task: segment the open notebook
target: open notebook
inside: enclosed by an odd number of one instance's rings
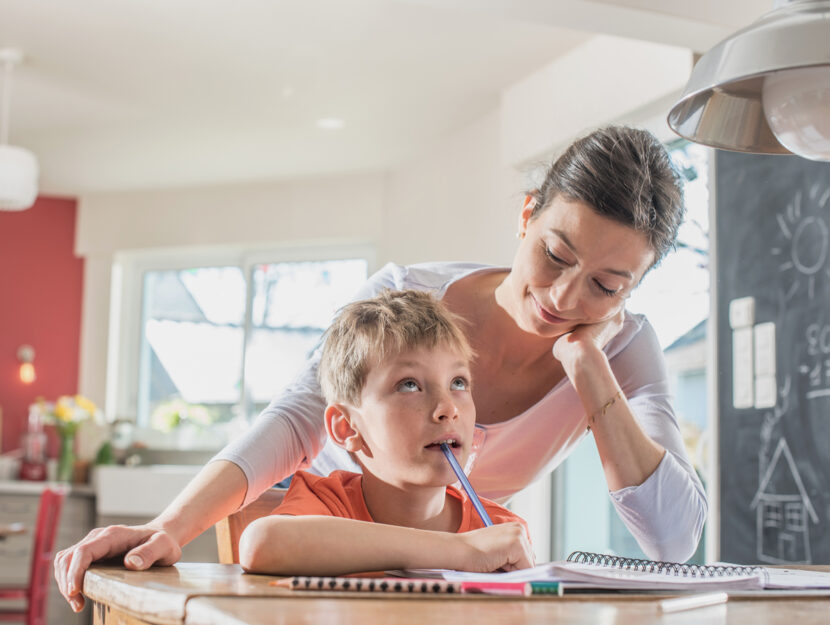
[[[584,552],[573,552],[567,560],[548,563],[531,568],[504,573],[474,573],[458,571],[408,570],[405,574],[415,577],[437,575],[449,581],[557,581],[574,588],[649,590],[751,590],[774,589],[830,589],[830,573],[727,564],[699,565],[652,561]]]

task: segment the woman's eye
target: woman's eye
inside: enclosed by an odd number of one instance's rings
[[[453,390],[467,390],[469,386],[468,382],[465,378],[461,377],[457,377],[452,381],[451,388]]]
[[[605,295],[610,297],[616,295],[619,291],[619,289],[615,290],[609,289],[599,282],[595,280],[594,282],[600,291]]]
[[[545,246],[545,252],[548,257],[553,261],[558,264],[562,265],[566,264],[564,260],[554,254],[554,252],[549,248]]]
[[[397,390],[403,392],[416,392],[420,390],[420,387],[416,381],[412,379],[407,379],[400,382],[397,386]]]

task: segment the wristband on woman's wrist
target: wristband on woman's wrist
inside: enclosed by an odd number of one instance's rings
[[[623,397],[621,388],[596,412],[588,418],[587,430],[590,431],[597,418],[600,418],[604,417],[608,409],[615,404],[618,399]]]

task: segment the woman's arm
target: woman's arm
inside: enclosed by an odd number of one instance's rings
[[[91,563],[104,558],[125,554],[124,564],[128,569],[143,570],[155,564],[171,565],[181,557],[181,547],[218,521],[238,509],[245,495],[247,484],[243,472],[231,462],[218,461],[207,464],[166,509],[155,519],[145,525],[135,526],[112,526],[93,530],[78,543],[58,553],[54,562],[55,576],[60,591],[76,612],[83,608],[84,600],[81,591],[85,573]]]
[[[582,402],[598,451],[609,490],[616,491],[626,487],[642,484],[655,470],[662,460],[665,450],[645,433],[636,419],[626,400],[612,371],[604,352],[586,350],[574,362],[568,375]]]
[[[603,326],[583,326],[560,338],[554,346],[554,356],[560,360],[570,381],[580,398],[597,446],[606,480],[610,490],[614,491],[642,483],[655,471],[666,451],[643,431],[629,407],[603,349],[608,340],[616,334],[623,322],[621,318]]]
[[[170,565],[179,560],[182,547],[216,522],[258,497],[260,493],[313,458],[322,447],[325,437],[322,417],[325,404],[316,381],[316,359],[311,359],[305,370],[285,393],[275,400],[242,437],[227,447],[202,469],[184,490],[157,518],[146,524],[137,526],[113,526],[94,529],[81,541],[57,554],[54,564],[55,576],[59,589],[75,611],[82,609],[84,602],[81,592],[84,574],[93,561],[125,554],[124,563],[128,568],[143,570],[155,564]]]
[[[591,342],[580,336],[572,343],[557,342],[554,352],[560,358],[581,400],[593,433],[613,502],[619,515],[648,557],[659,560],[685,561],[695,552],[707,514],[707,504],[703,488],[688,458],[671,408],[667,378],[659,344],[649,324],[644,320],[631,340],[610,362],[598,346],[608,342],[607,337],[593,335]],[[627,399],[615,394],[625,387]],[[601,329],[615,335],[616,327]]]
[[[419,568],[443,568],[487,572],[499,569],[510,570],[533,566],[532,550],[524,528],[518,523],[506,523],[459,534],[425,530],[326,516],[297,516],[275,515],[259,519],[250,524],[242,534],[239,547],[240,562],[246,571],[282,575],[333,575],[390,569]]]

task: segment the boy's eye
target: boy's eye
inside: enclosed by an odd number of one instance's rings
[[[416,381],[412,379],[405,379],[398,383],[396,390],[403,392],[416,392],[420,390],[420,387]]]
[[[451,386],[451,390],[467,390],[469,386],[468,382],[465,378],[461,377],[457,377],[452,380]]]

